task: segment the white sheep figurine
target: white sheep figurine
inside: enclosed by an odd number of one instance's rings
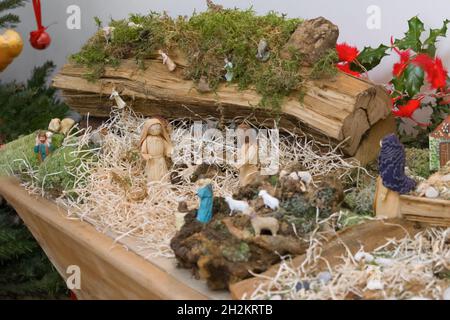
[[[255,232],[255,236],[260,236],[262,230],[268,230],[271,232],[272,236],[276,236],[279,230],[279,222],[276,218],[270,217],[265,217],[253,216],[251,219],[251,223],[253,228]]]
[[[248,203],[244,201],[241,201],[235,200],[230,196],[226,196],[225,199],[230,209],[230,215],[231,215],[236,212],[246,213],[248,212],[250,208]]]
[[[272,196],[265,190],[261,190],[259,193],[259,197],[262,197],[264,201],[264,205],[267,207],[272,208],[270,209],[275,210],[279,208],[279,200],[276,198]]]
[[[126,102],[122,99],[118,92],[117,92],[114,88],[110,97],[110,100],[115,100],[117,108],[122,109],[126,107],[127,106]]]

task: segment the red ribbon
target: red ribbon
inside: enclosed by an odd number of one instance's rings
[[[37,24],[37,30],[30,32],[30,42],[33,48],[40,50],[46,49],[51,43],[51,39],[49,35],[46,31],[47,28],[42,25],[42,19],[41,4],[40,0],[33,0],[33,6],[36,20]]]
[[[33,6],[37,23],[38,30],[40,30],[45,29],[42,24],[42,18],[41,9],[41,5],[40,0],[33,0]]]

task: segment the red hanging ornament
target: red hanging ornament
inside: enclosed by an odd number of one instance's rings
[[[41,5],[40,0],[33,0],[33,6],[37,23],[37,30],[30,32],[30,43],[32,47],[38,50],[43,50],[47,48],[51,43],[51,39],[50,35],[46,31],[47,27],[42,26],[42,22]]]

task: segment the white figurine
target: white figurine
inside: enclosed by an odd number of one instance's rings
[[[128,27],[133,28],[143,28],[143,25],[141,24],[137,24],[133,22],[129,22],[128,25]]]
[[[259,193],[259,197],[262,197],[264,201],[265,206],[270,208],[273,210],[275,210],[279,208],[279,200],[276,198],[272,196],[265,190],[261,190]]]
[[[114,88],[110,97],[110,100],[115,100],[117,108],[121,109],[125,108],[127,104],[124,101],[120,96],[118,92],[117,92]]]
[[[113,27],[107,26],[109,27],[104,27],[102,28],[104,37],[107,43],[109,44],[113,37],[113,33],[115,29],[115,27]]]
[[[163,60],[163,64],[166,65],[169,71],[172,72],[176,69],[176,65],[173,61],[166,53],[161,50],[158,51],[158,52],[161,56]]]
[[[226,58],[224,61],[225,61],[225,64],[224,69],[228,72],[225,75],[225,77],[227,82],[231,82],[232,81],[234,76],[233,69],[233,63]]]
[[[225,198],[225,202],[226,201],[230,209],[230,215],[231,215],[236,212],[246,213],[249,209],[250,208],[247,202],[243,201],[234,200],[232,197],[228,196],[226,197]]]

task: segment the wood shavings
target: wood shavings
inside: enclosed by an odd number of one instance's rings
[[[56,203],[65,208],[70,219],[79,219],[90,223],[99,231],[109,235],[114,234],[116,243],[127,237],[139,240],[139,250],[145,252],[146,257],[174,257],[169,243],[177,230],[177,213],[180,199],[189,204],[199,203],[196,196],[197,186],[190,180],[197,167],[192,161],[206,154],[210,155],[204,162],[216,165],[221,169],[212,179],[215,196],[222,197],[233,194],[239,187],[238,170],[226,161],[225,155],[235,157],[239,154],[237,148],[227,146],[223,138],[205,134],[200,137],[185,133],[191,132],[193,122],[189,119],[178,119],[173,121],[171,135],[174,147],[174,152],[172,157],[173,165],[168,175],[177,177],[179,183],[175,184],[155,182],[147,184],[138,147],[141,130],[145,119],[131,110],[127,105],[113,108],[109,120],[96,130],[89,128],[70,133],[63,144],[75,148],[74,155],[80,160],[80,164],[67,170],[76,179],[75,188],[64,191],[63,195],[56,199]],[[325,176],[337,173],[342,178],[349,177],[352,170],[359,167],[356,163],[347,160],[332,147],[319,144],[307,138],[289,134],[280,136],[280,143],[276,151],[279,155],[280,169],[295,164],[303,166],[315,181]],[[320,251],[320,241],[311,238],[311,262],[316,260]],[[36,184],[31,183],[26,185],[30,192],[45,196],[45,190]],[[269,131],[267,136],[262,136],[262,144],[274,142],[279,134]],[[93,143],[95,136],[101,136],[101,146]],[[223,153],[213,152],[219,147],[225,149]],[[28,173],[31,177],[36,174],[31,168]],[[191,146],[189,152],[185,152],[187,145]],[[25,167],[29,167],[24,159]]]
[[[318,276],[317,263],[321,253],[319,242],[314,241],[317,237],[312,235],[310,247],[305,255],[305,261],[297,268],[289,267],[290,261],[284,261],[281,265],[277,274],[266,285],[261,285],[247,298],[256,300],[269,299],[273,295],[281,295],[283,299],[329,300],[354,299],[417,299],[445,299],[450,283],[448,272],[450,265],[450,246],[447,239],[450,229],[429,229],[417,234],[414,238],[408,237],[397,241],[393,240],[388,240],[386,245],[380,247],[369,253],[365,253],[362,248],[358,255],[360,259],[355,259],[350,253],[342,257],[342,262],[334,267],[330,272],[331,277],[328,283],[317,281]],[[311,282],[311,289],[297,291],[291,285],[301,280]],[[369,254],[376,259],[369,262],[364,259]],[[444,273],[444,277],[438,277],[439,273]],[[286,291],[286,287],[292,289]]]

